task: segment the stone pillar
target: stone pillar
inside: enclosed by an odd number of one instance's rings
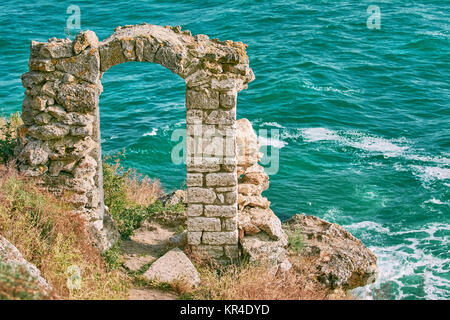
[[[207,253],[210,257],[220,260],[236,259],[238,254],[237,205],[236,140],[235,134],[236,124],[236,92],[224,93],[210,88],[192,89],[188,88],[186,94],[187,120],[187,164],[188,238],[188,244],[196,247],[201,252]]]
[[[29,64],[29,71],[22,76],[22,81],[26,91],[22,109],[22,118],[25,124],[20,130],[22,134],[17,152],[20,170],[30,176],[42,176],[50,191],[58,194],[65,192],[66,199],[76,208],[76,212],[84,216],[94,234],[98,246],[103,250],[111,245],[103,228],[104,208],[103,198],[99,114],[99,96],[102,90],[100,79],[100,58],[97,48],[98,40],[94,32],[88,31],[78,35],[74,42],[67,39],[50,39],[48,43],[32,42]]]

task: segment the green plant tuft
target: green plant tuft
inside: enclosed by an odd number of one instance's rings
[[[300,253],[303,248],[304,244],[303,243],[303,238],[301,233],[298,229],[298,231],[289,231],[287,232],[288,238],[288,246],[291,251],[297,254]]]

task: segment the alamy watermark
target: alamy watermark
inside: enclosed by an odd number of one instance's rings
[[[259,130],[259,137],[264,143],[261,147],[250,141],[243,138],[236,137],[236,131],[230,128],[224,129],[219,129],[214,126],[199,124],[191,124],[187,129],[177,129],[172,132],[171,140],[178,142],[172,149],[171,154],[171,158],[173,163],[178,165],[184,163],[188,166],[199,166],[232,165],[238,164],[235,160],[247,163],[257,163],[260,154],[262,159],[258,162],[265,167],[265,171],[269,176],[278,173],[279,167],[279,142],[280,133],[278,129],[263,129]],[[235,139],[239,141],[236,146]]]
[[[82,281],[81,276],[81,272],[80,268],[76,265],[72,265],[67,268],[66,273],[68,275],[66,283],[67,288],[72,291],[73,290],[77,290],[81,289]]]
[[[64,30],[66,35],[69,37],[81,30],[81,10],[79,6],[77,5],[71,5],[67,8],[66,13],[69,14],[69,15],[66,21],[66,26]]]
[[[381,11],[379,6],[375,5],[370,5],[367,9],[367,14],[368,12],[369,16],[366,23],[368,29],[381,29]]]

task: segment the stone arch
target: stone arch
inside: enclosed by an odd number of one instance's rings
[[[188,244],[218,259],[236,258],[238,250],[237,207],[236,112],[237,93],[246,87],[254,78],[245,49],[245,45],[239,42],[211,40],[205,35],[192,36],[190,31],[182,31],[180,27],[164,27],[146,24],[129,26],[117,27],[111,36],[100,42],[93,31],[83,31],[73,40],[52,38],[46,43],[32,41],[28,72],[22,76],[22,83],[26,90],[22,110],[23,125],[19,131],[19,145],[16,151],[20,170],[29,176],[41,176],[52,192],[70,191],[72,195],[69,200],[88,221],[101,249],[108,248],[112,242],[112,233],[108,230],[103,200],[99,114],[99,96],[102,91],[101,79],[104,72],[114,65],[131,61],[155,62],[169,69],[184,79],[186,83],[187,174],[188,220]]]

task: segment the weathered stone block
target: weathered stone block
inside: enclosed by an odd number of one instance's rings
[[[97,107],[98,103],[98,96],[99,92],[97,87],[93,85],[86,85],[74,83],[72,84],[64,84],[60,87],[56,97],[57,102],[64,107],[68,111],[86,112],[93,111]]]
[[[237,230],[237,217],[232,217],[234,218],[223,219],[222,222],[222,230],[225,231],[232,231]]]
[[[68,39],[58,39],[60,40],[53,41],[45,44],[40,48],[39,53],[42,57],[59,59],[60,58],[64,58],[71,57],[73,54],[72,45],[72,41]]]
[[[202,242],[203,244],[216,245],[236,245],[238,242],[238,232],[236,229],[235,231],[225,232],[205,232],[203,233]]]
[[[201,216],[203,213],[203,205],[201,204],[188,204],[187,213],[188,217],[192,217]]]
[[[188,125],[191,124],[201,124],[203,120],[203,114],[202,110],[187,110],[186,113],[186,122]]]
[[[99,49],[100,58],[101,64],[100,71],[104,72],[113,66],[127,61],[127,59],[124,55],[120,40],[114,39],[111,41],[105,42],[100,45],[98,49]]]
[[[215,109],[219,108],[219,93],[206,88],[199,88],[198,90],[186,89],[186,105],[187,109]]]
[[[70,130],[70,134],[73,136],[88,136],[92,135],[93,131],[93,128],[92,123],[87,124],[89,125],[83,126],[79,126],[71,127]]]
[[[93,177],[96,173],[97,165],[98,165],[95,159],[89,156],[85,156],[79,163],[75,168],[73,172],[75,178],[88,178]]]
[[[189,231],[220,231],[221,229],[221,222],[219,218],[197,217],[192,217],[187,220],[187,227]]]
[[[188,231],[187,236],[187,243],[190,245],[199,245],[201,244],[202,232],[198,232]]]
[[[37,114],[34,119],[36,124],[41,125],[45,125],[49,123],[51,121],[52,117],[50,114],[43,112],[38,114]]]
[[[49,174],[52,176],[57,176],[59,175],[61,171],[67,172],[71,172],[77,162],[78,161],[72,160],[62,160],[58,161],[51,161],[50,163],[49,170]]]
[[[206,205],[204,209],[204,215],[208,217],[218,217],[231,218],[236,216],[237,214],[237,207],[232,205]]]
[[[55,96],[55,92],[53,87],[54,83],[55,82],[49,81],[48,81],[42,86],[41,91],[41,93],[44,95],[54,98]]]
[[[31,105],[30,103],[31,108],[36,109],[34,110],[44,111],[47,103],[47,99],[44,98],[39,96],[35,96],[31,101]]]
[[[213,189],[209,188],[191,187],[187,189],[187,199],[188,203],[205,203],[207,204],[211,203],[215,203],[214,202],[216,198],[216,194]]]
[[[221,160],[220,158],[196,157],[190,156],[189,153],[186,158],[186,164],[188,173],[189,172],[197,172],[201,173],[210,172],[216,172],[220,170],[220,166]]]
[[[187,176],[187,186],[190,187],[201,187],[203,184],[203,174],[199,173],[188,173]]]
[[[29,63],[29,67],[30,71],[35,71],[50,72],[55,71],[55,66],[52,61],[53,60],[45,59],[30,59]]]
[[[172,71],[173,73],[177,73],[181,72],[182,68],[182,53],[178,52],[177,51],[176,49],[171,47],[171,46],[164,45],[158,49],[155,55],[154,62],[158,63]]]
[[[21,76],[22,83],[25,88],[30,88],[40,84],[44,82],[45,80],[45,75],[40,72],[36,72],[33,71],[25,73]]]
[[[224,246],[224,251],[225,255],[228,259],[235,260],[239,258],[240,254],[240,250],[238,246],[239,245],[227,245],[229,246]]]
[[[197,249],[200,255],[204,256],[208,256],[211,258],[217,259],[221,258],[224,254],[224,249],[222,246],[212,245],[206,245],[202,244],[197,247]]]
[[[236,107],[237,99],[237,94],[233,92],[231,93],[221,93],[219,99],[221,109],[222,108],[229,109],[234,108]]]
[[[235,191],[224,193],[225,199],[224,203],[230,205],[236,204],[238,201],[238,193],[236,189]]]
[[[58,124],[47,124],[49,125],[36,126],[36,125],[29,127],[28,132],[29,135],[35,138],[43,140],[50,140],[57,139],[61,138],[65,136],[69,133],[69,128],[66,126]]]
[[[215,191],[220,193],[231,192],[235,191],[237,187],[233,186],[231,187],[217,187],[215,190]]]
[[[26,161],[30,164],[36,166],[41,164],[45,164],[48,160],[49,156],[49,151],[48,149],[42,142],[38,141],[29,141],[25,146],[20,155],[20,158],[22,161]]]
[[[236,120],[236,113],[235,109],[230,109],[232,110],[213,110],[208,114],[204,114],[205,120],[205,124],[220,124],[229,125],[233,124]]]
[[[236,173],[226,173],[220,172],[222,173],[212,173],[206,174],[206,186],[211,187],[235,186],[237,183],[237,178]]]
[[[132,61],[136,60],[135,47],[135,40],[123,39],[121,41],[121,45],[123,52],[124,55],[128,61]]]
[[[99,80],[100,74],[100,57],[97,49],[92,49],[84,52],[76,56],[69,58],[61,59],[57,61],[56,66],[57,69],[63,71],[72,75],[79,79],[95,83]]]

